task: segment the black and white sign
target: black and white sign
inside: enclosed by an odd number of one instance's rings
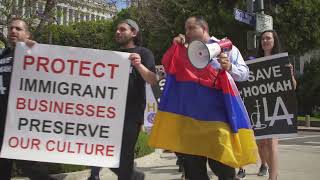
[[[260,139],[274,137],[284,137],[296,135],[297,131],[297,104],[291,73],[289,66],[288,53],[283,53],[248,61],[247,62],[250,69],[249,81],[238,83],[239,91],[246,107],[257,139]]]

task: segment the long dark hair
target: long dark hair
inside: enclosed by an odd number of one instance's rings
[[[262,43],[262,38],[263,34],[268,33],[266,32],[271,32],[273,35],[274,41],[274,45],[271,52],[272,56],[274,54],[280,53],[281,51],[281,47],[279,38],[277,33],[275,32],[277,31],[271,30],[267,30],[263,32],[262,32],[259,39],[258,49],[257,53],[257,57],[263,57],[264,55],[264,50],[262,48],[261,41]]]

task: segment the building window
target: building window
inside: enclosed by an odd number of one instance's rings
[[[79,22],[79,11],[75,11],[75,22]]]
[[[84,16],[82,12],[80,15],[80,21],[84,21]]]
[[[74,22],[73,16],[74,14],[73,13],[73,9],[69,9],[69,24]]]
[[[62,19],[62,8],[59,6],[57,6],[57,21],[58,25],[59,25],[63,24],[61,23]]]
[[[31,11],[32,6],[30,0],[25,0],[25,6],[24,4],[25,11],[24,16],[28,18],[30,18],[32,13],[32,9]]]
[[[38,11],[42,13],[44,12],[44,8],[45,8],[43,3],[40,3],[39,1],[38,6]]]
[[[65,6],[63,9],[63,24],[66,25],[68,24],[67,17],[69,16],[67,14],[68,10]]]

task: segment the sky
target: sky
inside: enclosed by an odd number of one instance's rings
[[[127,7],[126,0],[106,0],[104,1],[111,2],[116,2],[117,9],[120,11],[122,9]]]
[[[120,0],[121,1],[117,1],[117,7],[119,11],[122,9],[127,7],[127,6],[126,2],[124,2]]]

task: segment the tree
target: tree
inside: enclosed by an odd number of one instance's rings
[[[297,55],[301,55],[311,49],[319,47],[320,43],[320,16],[319,12],[320,2],[319,0],[291,0],[278,6],[278,12],[273,12],[274,22],[274,27],[278,32],[285,48],[290,54]]]
[[[92,48],[99,49],[116,49],[117,47],[114,36],[115,34],[116,26],[120,21],[124,19],[131,18],[137,21],[136,11],[136,7],[129,7],[131,8],[121,10],[113,19],[106,20],[92,21],[87,21],[75,23],[71,24],[67,26],[57,25],[52,25],[46,26],[41,34],[35,39],[41,43],[47,43],[47,38],[51,32],[52,35],[52,44],[59,45],[78,47]],[[142,25],[140,31],[144,31],[144,27]]]
[[[92,48],[97,49],[114,49],[115,47],[113,25],[113,21],[109,20],[102,20],[98,21],[86,21],[77,23],[67,26],[55,25],[51,25],[44,28],[43,32],[36,40],[41,43],[47,43],[47,38],[50,32],[52,33],[52,44],[59,45],[78,47]]]
[[[34,27],[33,36],[37,36],[43,31],[46,24],[49,23],[53,22],[55,15],[55,9],[57,4],[57,0],[46,0],[45,3],[45,8],[43,12],[40,12],[35,9],[36,5],[36,3],[43,2],[40,0],[25,0],[25,4],[21,4],[22,1],[17,1],[20,3],[16,4],[15,5],[16,0],[3,0],[1,1],[0,12],[0,25],[7,26],[9,22],[12,17],[21,17],[30,25],[32,30]],[[0,32],[0,41],[1,41],[6,45],[4,46],[8,46],[8,42],[7,38],[4,34],[4,32]],[[25,11],[22,10],[25,9]]]
[[[133,15],[138,20],[141,27],[143,27],[143,36],[147,41],[143,43],[154,52],[156,58],[157,64],[159,64],[162,56],[171,43],[173,38],[180,33],[184,33],[184,23],[187,17],[194,15],[202,15],[209,23],[210,34],[220,38],[227,37],[231,39],[235,45],[239,47],[239,49],[244,50],[246,49],[246,31],[251,28],[235,21],[233,15],[233,8],[236,6],[244,6],[243,2],[239,1],[204,0],[152,0],[148,0],[145,4],[140,6]]]
[[[45,8],[43,13],[41,13],[40,18],[40,22],[34,32],[34,36],[39,36],[42,31],[43,31],[46,24],[47,22],[49,25],[52,24],[55,20],[55,12],[57,4],[57,0],[46,0],[46,3]]]
[[[209,22],[210,34],[220,38],[228,36],[240,50],[244,57],[248,55],[246,47],[246,34],[248,30],[254,30],[254,28],[234,20],[233,11],[234,7],[245,9],[245,1],[198,0],[148,0],[146,4],[138,7],[135,13],[131,13],[132,17],[136,18],[144,29],[144,39],[148,40],[144,44],[153,51],[158,64],[162,55],[171,43],[172,38],[178,34],[184,32],[184,22],[187,17],[191,15],[201,15]],[[303,54],[309,50],[320,46],[320,14],[318,13],[320,5],[320,1],[316,0],[292,0],[290,1],[264,1],[269,4],[266,13],[272,15],[274,19],[274,29],[279,33],[283,48],[293,55],[299,55]]]
[[[299,103],[299,110],[303,113],[308,114],[312,114],[315,108],[320,106],[320,58],[318,57],[317,59],[313,59],[308,63],[305,64],[304,69],[304,74],[300,78],[298,81],[299,82],[297,95]]]
[[[12,13],[15,9],[13,9],[13,2],[15,1],[9,0],[3,0],[1,3],[2,6],[0,6],[0,24],[2,27],[7,25]],[[8,42],[7,38],[3,32],[1,32],[0,35],[0,40],[5,46],[6,47],[8,46]]]

